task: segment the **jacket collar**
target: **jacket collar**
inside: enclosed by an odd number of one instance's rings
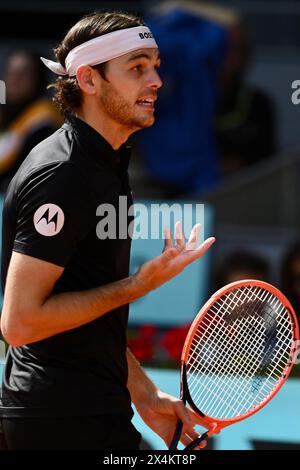
[[[72,130],[75,134],[85,153],[87,154],[99,165],[107,164],[117,172],[127,171],[130,159],[131,147],[128,143],[124,143],[118,150],[114,150],[107,140],[98,132],[87,123],[73,115],[68,115],[62,127],[65,129]]]

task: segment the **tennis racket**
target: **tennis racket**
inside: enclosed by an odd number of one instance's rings
[[[192,450],[211,435],[219,433],[222,429],[249,417],[258,411],[272,399],[285,382],[297,357],[297,347],[299,343],[299,329],[296,316],[290,303],[278,289],[267,283],[255,280],[244,280],[229,284],[215,293],[202,308],[193,322],[186,338],[181,357],[181,398],[184,404],[188,403],[199,416],[200,420],[207,431],[188,445],[184,450]],[[176,450],[182,431],[183,423],[179,420],[169,450]]]

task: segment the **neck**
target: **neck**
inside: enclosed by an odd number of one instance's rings
[[[81,119],[93,128],[111,145],[114,150],[118,150],[123,143],[127,141],[129,137],[136,129],[128,128],[121,124],[115,121],[106,115],[99,109],[93,111],[91,108],[81,107],[83,108],[76,112],[76,116]]]

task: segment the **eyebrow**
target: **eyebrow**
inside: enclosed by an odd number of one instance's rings
[[[144,58],[149,59],[147,60],[152,60],[153,57],[149,54],[145,52],[140,52],[133,55],[129,58],[127,62],[130,62],[137,59]],[[160,60],[160,56],[159,52],[155,60]]]

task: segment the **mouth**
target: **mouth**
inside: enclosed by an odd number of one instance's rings
[[[153,111],[154,109],[154,103],[156,99],[157,98],[151,97],[147,98],[145,98],[137,100],[136,104],[146,110]]]

